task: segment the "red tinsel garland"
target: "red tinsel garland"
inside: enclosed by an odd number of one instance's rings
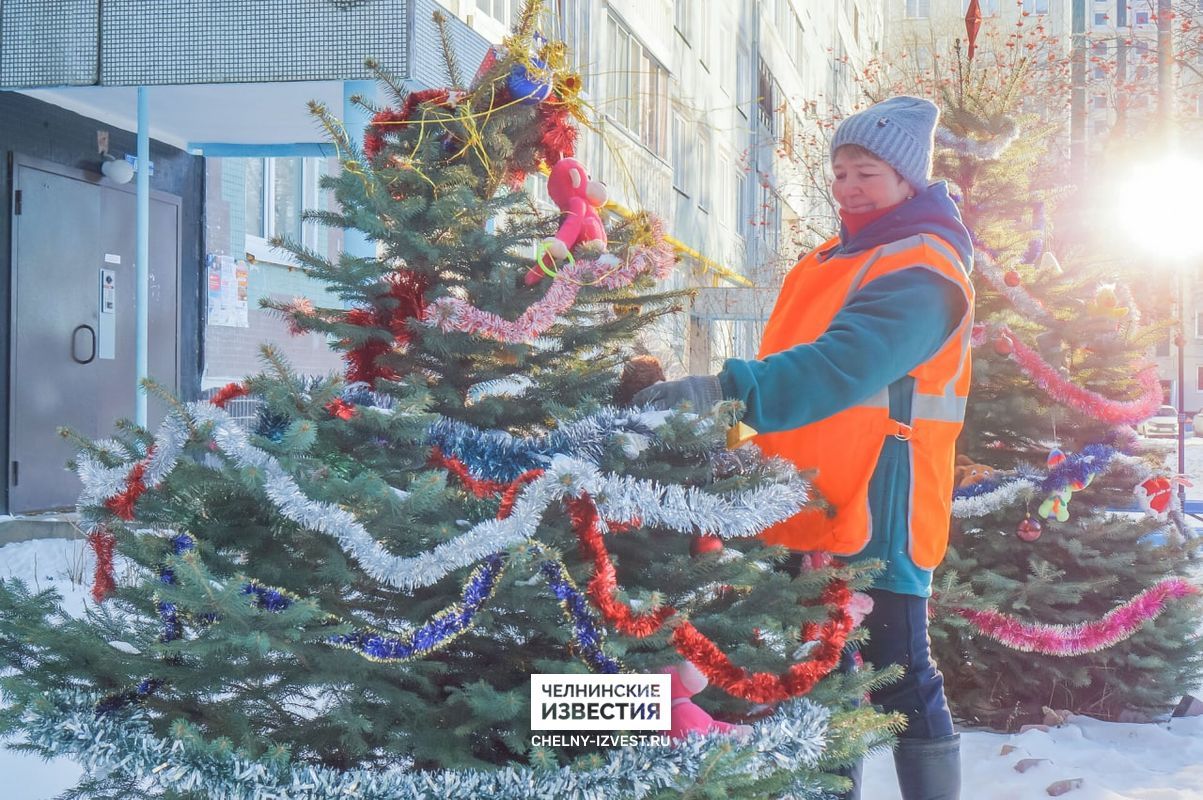
[[[1062,376],[1035,351],[1025,345],[1004,325],[997,330],[997,339],[1006,353],[1034,383],[1056,402],[1089,415],[1094,419],[1114,425],[1134,425],[1152,416],[1163,401],[1163,393],[1155,365],[1140,369],[1136,376],[1141,395],[1131,401],[1117,401],[1076,385]]]
[[[429,285],[425,276],[405,270],[396,270],[387,277],[391,289],[378,301],[379,305],[368,308],[358,308],[348,311],[345,318],[348,323],[362,327],[388,330],[394,336],[391,343],[375,337],[347,351],[343,359],[348,363],[347,378],[349,382],[364,382],[374,387],[377,379],[394,380],[399,377],[396,370],[377,364],[377,359],[397,347],[407,345],[413,336],[408,324],[411,318],[421,318],[426,305],[424,294]]]
[[[224,409],[227,403],[232,400],[249,394],[249,389],[246,385],[236,382],[232,382],[221,388],[210,400],[210,404]]]
[[[677,626],[670,639],[679,654],[698,667],[711,683],[729,694],[752,702],[769,703],[804,695],[837,666],[847,638],[853,627],[853,622],[847,610],[853,595],[843,581],[833,581],[823,592],[820,600],[830,608],[830,620],[822,624],[808,623],[802,627],[802,641],[817,641],[807,661],[792,664],[784,674],[752,673],[731,663],[729,657],[712,641],[687,621]]]
[[[784,674],[753,673],[734,665],[722,649],[685,619],[678,622],[669,640],[679,654],[697,666],[711,682],[732,696],[759,703],[776,702],[805,694],[838,665],[841,652],[854,625],[848,611],[853,595],[844,581],[834,581],[823,591],[819,601],[829,607],[829,620],[821,624],[807,623],[802,626],[802,641],[816,642],[808,660],[793,664]],[[586,492],[579,497],[568,499],[565,503],[582,551],[594,562],[594,574],[588,585],[589,600],[601,611],[604,620],[621,633],[639,638],[654,634],[678,612],[668,605],[644,614],[638,614],[615,598],[616,573],[599,528],[600,518],[597,507]],[[509,483],[475,478],[458,459],[443,454],[439,448],[432,448],[431,463],[446,468],[479,498],[502,490],[503,498],[497,518],[507,518],[522,486],[543,474],[543,470],[531,470]],[[627,531],[638,521],[627,523],[607,523],[614,532]]]
[[[105,501],[104,506],[120,518],[129,521],[134,519],[134,507],[138,499],[147,489],[143,480],[145,472],[155,449],[153,445],[148,449],[146,457],[135,464],[131,469],[126,479],[126,488],[121,492]]]
[[[549,168],[563,158],[574,157],[578,131],[570,122],[571,110],[567,104],[560,103],[554,97],[539,105],[537,116],[537,125],[540,132],[540,142],[538,152],[539,159]]]
[[[385,146],[384,135],[391,128],[403,127],[411,118],[418,105],[428,101],[441,105],[446,104],[449,97],[449,90],[436,88],[412,92],[407,96],[401,109],[386,109],[377,113],[365,131],[363,139],[363,148],[365,156],[369,159],[374,159]]]
[[[95,553],[97,559],[94,574],[94,580],[91,594],[95,602],[99,603],[106,599],[114,590],[116,586],[114,577],[113,558],[116,539],[112,533],[103,527],[87,535],[87,541]]]
[[[543,470],[539,469],[528,470],[510,483],[473,477],[465,464],[454,456],[446,456],[438,446],[432,447],[428,462],[431,466],[448,470],[452,474],[476,497],[481,498],[503,493],[502,507],[505,511],[499,515],[500,519],[506,517],[516,499],[518,491],[527,483],[543,474]]]
[[[592,602],[601,610],[603,617],[621,633],[639,638],[644,638],[657,632],[668,618],[676,614],[676,610],[670,606],[663,606],[648,613],[636,614],[628,605],[617,600],[614,596],[616,589],[616,572],[607,552],[598,525],[599,518],[596,506],[586,492],[579,497],[566,501],[568,513],[584,554],[593,560],[594,574],[588,584],[588,594]]]
[[[802,629],[802,641],[817,641],[808,660],[793,664],[784,674],[752,673],[734,665],[720,647],[685,620],[677,623],[670,640],[679,654],[692,663],[716,686],[733,696],[757,703],[775,702],[805,694],[838,665],[841,652],[854,625],[848,610],[853,595],[844,581],[833,581],[823,592],[819,601],[830,607],[830,620],[822,624],[806,623]],[[590,599],[600,610],[604,619],[622,633],[640,638],[653,634],[677,612],[668,605],[644,614],[637,614],[615,598],[616,574],[597,525],[597,508],[586,494],[567,502],[569,513],[583,550],[594,560],[595,573],[588,586]]]

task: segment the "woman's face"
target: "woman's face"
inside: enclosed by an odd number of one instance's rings
[[[905,200],[914,193],[912,189],[888,164],[872,156],[847,148],[839,148],[833,160],[832,165],[834,176],[832,192],[841,209],[853,213],[863,213],[878,209],[889,208]]]

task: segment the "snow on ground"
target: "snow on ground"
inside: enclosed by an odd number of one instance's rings
[[[82,615],[86,603],[91,601],[88,594],[95,565],[95,558],[83,540],[43,539],[0,546],[0,579],[19,577],[34,591],[54,587],[63,596],[63,608],[73,615]],[[64,757],[47,762],[37,756],[18,753],[0,747],[0,795],[6,800],[50,800],[75,785],[82,773],[81,767]]]
[[[1061,780],[1082,779],[1081,786],[1064,795],[1068,800],[1203,800],[1203,716],[1152,724],[1106,723],[1086,717],[1074,717],[1063,727],[1020,734],[1000,734],[975,730],[962,731],[963,800],[1035,800],[1048,797],[1047,787]],[[83,612],[94,563],[84,542],[51,539],[0,546],[0,578],[19,576],[35,587],[57,586],[72,614]],[[82,771],[66,758],[45,762],[36,757],[0,749],[0,795],[5,800],[49,800],[73,785]],[[864,800],[899,800],[892,756],[884,752],[870,759],[865,768]],[[1047,759],[1022,774],[1013,768],[1022,759]],[[1194,449],[1203,465],[1203,438]],[[1000,754],[1005,744],[1016,748],[1005,755]]]

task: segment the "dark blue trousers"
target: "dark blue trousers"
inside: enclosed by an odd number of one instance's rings
[[[952,719],[944,693],[944,682],[931,657],[927,623],[927,598],[872,589],[867,592],[874,600],[874,610],[865,618],[864,625],[869,630],[870,640],[860,648],[862,659],[880,669],[892,664],[901,665],[906,672],[900,680],[876,691],[870,697],[871,702],[886,712],[900,712],[907,717],[907,728],[899,734],[901,739],[934,739],[951,736],[954,732]],[[840,665],[841,670],[848,671],[854,666],[853,653],[846,651]]]
[[[927,598],[872,589],[867,592],[874,600],[874,610],[863,620],[871,639],[861,647],[861,659],[879,669],[896,663],[904,669],[901,679],[872,693],[870,702],[886,712],[899,712],[906,717],[907,727],[900,734],[894,757],[902,800],[958,800],[960,792],[959,736],[955,732],[944,692],[944,681],[931,656],[927,622]],[[853,781],[853,787],[842,800],[862,800],[862,762],[840,772]],[[794,553],[779,568],[796,575],[801,567],[802,554]],[[840,663],[840,671],[849,672],[856,668],[853,652],[846,649]]]

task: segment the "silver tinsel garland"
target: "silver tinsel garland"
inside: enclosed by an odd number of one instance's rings
[[[482,521],[461,535],[417,556],[403,557],[388,553],[347,508],[308,498],[275,457],[251,444],[247,433],[224,410],[204,401],[186,406],[197,426],[210,425],[215,446],[240,467],[260,471],[265,493],[283,516],[307,529],[331,536],[375,580],[404,591],[432,585],[452,572],[531,538],[549,507],[560,498],[588,493],[595,499],[603,516],[619,522],[639,518],[645,524],[667,528],[685,534],[704,532],[726,538],[752,536],[801,510],[811,498],[811,484],[793,472],[781,474],[782,481],[729,495],[709,494],[697,489],[601,473],[592,462],[563,455],[552,456],[544,475],[523,487],[508,518]],[[171,424],[165,423],[156,442],[155,460],[173,465],[186,437],[187,421],[177,419]],[[122,489],[122,482],[113,482],[110,469],[81,470],[86,495],[96,504]],[[146,476],[166,475],[166,466],[152,466]]]
[[[30,742],[46,754],[71,756],[93,776],[120,775],[143,780],[153,790],[202,793],[211,800],[330,800],[350,798],[365,800],[522,800],[545,797],[549,800],[640,800],[662,789],[687,784],[695,779],[718,740],[751,755],[741,768],[757,775],[814,767],[826,744],[830,711],[803,698],[783,702],[773,716],[758,723],[745,741],[716,734],[706,736],[692,735],[669,746],[623,747],[605,751],[602,765],[593,769],[564,767],[546,771],[515,765],[494,770],[447,770],[420,772],[402,768],[339,771],[316,765],[282,765],[245,758],[231,752],[200,754],[183,741],[156,736],[145,711],[135,707],[126,714],[96,715],[97,695],[66,690],[23,712],[19,725]],[[823,797],[815,788],[796,784],[793,797]]]
[[[127,462],[114,467],[107,467],[91,454],[84,452],[77,459],[77,472],[84,486],[79,502],[81,506],[98,504],[124,490],[131,467]],[[155,439],[154,450],[149,458],[143,478],[147,486],[154,486],[163,480],[174,468],[188,436],[188,424],[178,414],[172,413],[165,418]],[[98,443],[98,448],[103,452],[124,458],[125,453],[110,440]]]

